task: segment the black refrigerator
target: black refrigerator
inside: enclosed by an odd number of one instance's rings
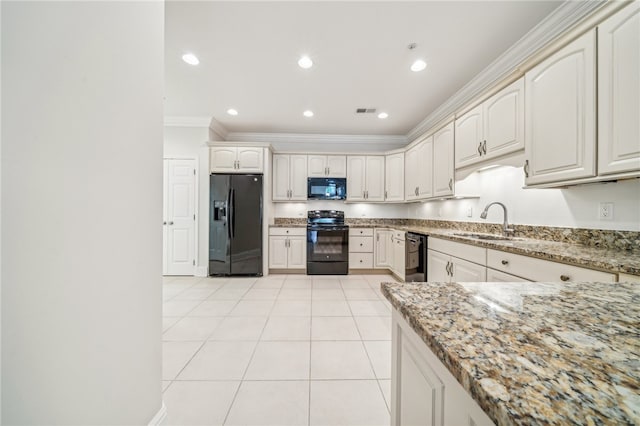
[[[227,174],[210,174],[210,219],[209,242],[209,275],[239,275],[262,276],[263,267],[262,244],[262,208],[263,176],[252,174],[247,175]]]

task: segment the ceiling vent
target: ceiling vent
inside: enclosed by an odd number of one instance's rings
[[[357,114],[371,114],[376,112],[376,108],[357,108],[356,111]]]

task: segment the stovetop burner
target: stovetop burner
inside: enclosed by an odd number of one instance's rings
[[[343,228],[348,226],[344,224],[344,211],[328,210],[312,210],[308,212],[307,225],[317,227],[339,227]]]

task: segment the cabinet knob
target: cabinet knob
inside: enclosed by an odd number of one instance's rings
[[[509,262],[507,260],[503,260],[501,261],[502,265],[508,265]]]
[[[167,222],[165,221],[164,220],[163,225],[167,225]]]
[[[363,263],[363,260],[361,259],[358,261],[361,263]]]
[[[286,233],[289,233],[289,230],[286,230]]]
[[[173,221],[169,221],[168,224],[168,225],[172,225],[175,223]]]
[[[570,276],[566,275],[561,275],[560,277],[561,281],[566,282],[570,280],[571,279]]]
[[[363,245],[361,242],[360,244],[361,248]]]

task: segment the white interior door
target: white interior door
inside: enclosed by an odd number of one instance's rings
[[[194,275],[195,261],[195,160],[170,159],[166,161],[165,171],[166,175],[165,180],[166,184],[164,193],[165,203],[165,234],[164,245],[165,259],[164,274],[169,275]]]

